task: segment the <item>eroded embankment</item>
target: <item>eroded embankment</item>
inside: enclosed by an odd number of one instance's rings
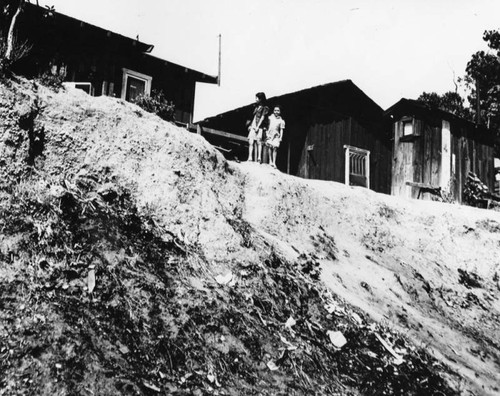
[[[431,202],[408,201],[334,183],[300,180],[251,164],[243,164],[238,167],[247,175],[245,216],[253,226],[269,235],[282,245],[292,246],[298,251],[309,254],[315,254],[322,263],[323,279],[332,290],[376,319],[394,326],[459,373],[465,382],[472,381],[471,389],[480,394],[496,394],[500,380],[500,339],[497,332],[500,316],[500,213],[462,206]]]
[[[350,190],[333,183],[306,182],[251,165],[230,164],[201,138],[163,122],[127,103],[109,98],[91,98],[77,91],[56,94],[25,81],[1,86],[1,96],[3,180],[0,205],[2,216],[0,250],[1,320],[0,324],[1,394],[270,394],[452,394],[471,386],[426,353],[425,345],[413,344],[394,329],[395,319],[390,316],[378,323],[371,321],[386,316],[395,291],[407,308],[411,295],[415,311],[427,315],[421,280],[409,266],[405,272],[396,269],[400,262],[397,240],[406,234],[405,204],[366,191]],[[434,294],[435,282],[426,271],[418,271]],[[499,352],[491,345],[482,349],[492,355]],[[387,287],[376,279],[392,276]],[[482,288],[488,287],[485,274],[480,273]],[[320,281],[320,265],[323,277],[330,289]],[[394,232],[393,223],[400,226],[400,234]],[[18,122],[28,116],[29,124]]]

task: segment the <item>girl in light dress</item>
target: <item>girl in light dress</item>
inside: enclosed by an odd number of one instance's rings
[[[268,128],[266,136],[266,145],[269,149],[270,165],[274,168],[276,168],[276,162],[277,152],[280,144],[283,138],[283,132],[285,128],[285,122],[281,116],[281,108],[279,105],[275,105],[273,110],[273,114],[269,116]]]

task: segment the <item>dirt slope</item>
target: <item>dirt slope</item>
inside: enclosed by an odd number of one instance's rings
[[[467,207],[433,202],[406,201],[360,189],[355,189],[334,183],[298,180],[248,163],[239,166],[247,175],[245,216],[255,227],[268,233],[281,242],[293,246],[301,252],[313,252],[322,259],[322,279],[336,293],[380,321],[386,322],[405,333],[459,373],[465,380],[473,383],[472,390],[478,394],[497,394],[500,381],[500,340],[499,333],[500,213]],[[328,258],[328,242],[333,239],[337,249],[334,261]]]
[[[229,163],[200,137],[170,125],[128,103],[109,98],[91,98],[79,91],[56,93],[23,80],[0,84],[2,183],[0,205],[2,220],[0,236],[0,394],[289,394],[498,394],[500,364],[499,325],[500,213],[429,202],[405,201],[329,182],[308,181],[284,175],[263,165]],[[347,339],[339,344],[339,333]]]

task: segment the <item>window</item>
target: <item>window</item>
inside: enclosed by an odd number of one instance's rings
[[[410,136],[414,134],[413,131],[413,121],[412,119],[402,120],[403,132],[403,136]]]
[[[91,83],[89,82],[65,82],[64,85],[70,87],[70,86],[75,88],[80,89],[86,92],[87,94],[92,95],[94,94],[94,91]]]
[[[151,91],[151,87],[152,77],[147,75],[123,68],[122,90],[121,94],[121,98],[131,102],[135,100],[137,96],[142,95],[149,95]]]
[[[410,116],[405,116],[400,119],[398,131],[400,131],[399,142],[413,142],[419,138],[419,132],[414,118]]]

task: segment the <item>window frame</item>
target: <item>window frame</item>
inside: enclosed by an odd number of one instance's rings
[[[403,117],[400,121],[401,123],[402,133],[401,137],[406,137],[413,136],[415,135],[414,126],[415,128],[414,118],[412,117]],[[407,125],[411,125],[411,133],[405,133],[405,126]]]
[[[419,138],[419,135],[415,133],[415,117],[409,116],[403,116],[399,121],[401,125],[401,134],[399,137],[399,142],[412,142],[418,138]],[[405,134],[405,125],[407,125],[410,124],[411,126],[411,133]]]
[[[127,84],[129,76],[130,77],[140,80],[145,81],[145,88],[144,93],[149,96],[151,93],[152,76],[137,72],[133,70],[125,68],[122,68],[123,75],[122,82],[121,99],[126,100]]]

